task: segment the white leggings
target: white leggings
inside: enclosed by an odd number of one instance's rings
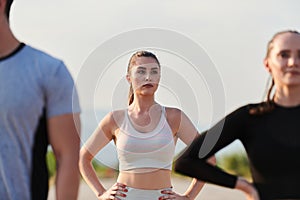
[[[129,191],[124,193],[128,196],[124,197],[121,197],[117,196],[117,198],[124,200],[159,200],[157,199],[165,194],[163,194],[160,192],[163,190],[172,190],[172,188],[167,188],[156,190],[150,190],[140,189],[128,187],[126,187],[128,190]]]

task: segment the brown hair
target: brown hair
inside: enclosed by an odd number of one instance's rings
[[[271,82],[271,83],[268,90],[267,91],[266,96],[266,100],[262,103],[257,106],[250,109],[249,112],[250,114],[255,115],[259,115],[264,114],[270,112],[274,109],[274,94],[272,97],[271,95],[274,88],[274,81],[272,77]],[[267,52],[265,58],[266,59],[269,57],[270,53],[273,48],[273,44],[276,37],[282,34],[289,33],[297,34],[300,35],[300,34],[298,31],[292,30],[285,30],[287,31],[283,31],[276,33],[268,43],[267,46]]]
[[[127,73],[129,73],[131,68],[135,63],[136,62],[136,58],[141,57],[149,57],[155,59],[155,60],[159,66],[160,68],[160,64],[156,56],[152,53],[148,51],[138,51],[132,55],[129,61],[128,67],[127,69]],[[134,92],[131,84],[130,87],[128,98],[128,104],[131,105],[134,99]]]

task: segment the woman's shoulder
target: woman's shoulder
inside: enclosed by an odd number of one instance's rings
[[[122,123],[124,119],[125,115],[126,109],[121,109],[119,110],[115,110],[110,112],[104,117],[103,121],[107,124],[111,126],[117,126],[119,127]]]
[[[251,110],[265,105],[267,103],[265,102],[258,102],[256,103],[249,103],[242,106],[237,109],[236,112],[242,112],[246,114],[250,114],[250,112]]]
[[[175,124],[179,125],[182,120],[182,117],[186,117],[185,113],[180,109],[179,108],[171,107],[165,107],[167,122],[168,120],[169,124],[177,125]]]
[[[252,110],[257,108],[263,105],[264,103],[265,102],[261,102],[257,103],[251,103],[245,104],[236,108],[228,114],[226,116],[227,120],[229,118],[236,118],[243,119],[243,116],[246,119],[248,119],[248,117],[252,116]]]
[[[164,107],[167,115],[169,117],[180,117],[183,112],[178,108],[172,107]]]
[[[128,109],[120,109],[118,110],[114,110],[109,113],[110,116],[119,117],[124,117],[125,113],[127,110]]]

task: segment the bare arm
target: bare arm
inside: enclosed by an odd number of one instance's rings
[[[253,185],[254,184],[249,183],[248,181],[241,177],[238,177],[235,187],[235,189],[237,189],[243,191],[245,193],[246,197],[247,200],[258,200],[260,199],[258,193],[256,189]]]
[[[234,141],[240,138],[240,134],[244,132],[245,125],[245,121],[248,114],[246,107],[241,107],[225,117],[225,118],[221,120],[211,128],[198,136],[193,141],[180,157],[177,160],[175,164],[175,171],[188,176],[197,178],[211,183],[230,188],[235,188],[240,190],[246,193],[247,200],[259,200],[257,191],[254,186],[244,179],[235,175],[230,174],[217,167],[213,166],[207,162],[207,158],[208,158]],[[211,150],[204,155],[202,153],[200,156],[201,148],[205,141],[205,137],[210,133],[210,137],[216,139],[214,145]]]
[[[79,184],[79,174],[78,165],[80,142],[80,121],[79,114],[67,114],[63,115],[51,117],[48,121],[49,140],[56,158],[57,164],[56,187],[56,200],[77,199]]]
[[[80,150],[80,155],[79,166],[81,174],[83,178],[98,197],[102,195],[106,190],[100,182],[93,167],[91,162],[96,154],[106,145],[111,141],[113,136],[112,131],[112,127],[114,126],[112,117],[112,113],[110,113],[102,120],[97,128],[92,135]]]
[[[199,133],[193,124],[187,116],[181,111],[177,109],[170,109],[168,113],[168,118],[169,124],[173,124],[173,130],[176,134],[178,138],[182,140],[186,145],[189,145]],[[183,195],[189,199],[195,199],[198,194],[204,186],[204,182],[193,179],[190,185],[186,191]],[[213,157],[208,161],[212,164],[215,164],[215,158]],[[176,125],[175,127],[174,125],[175,123]]]
[[[177,134],[179,138],[180,139],[188,146],[199,133],[198,132],[191,121],[190,120],[183,112],[181,112],[180,117],[180,123],[179,128]],[[184,194],[186,196],[190,199],[195,199],[199,192],[200,192],[204,185],[204,182],[198,180],[194,178],[193,179],[190,185]]]

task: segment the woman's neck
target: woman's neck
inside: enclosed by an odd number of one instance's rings
[[[285,106],[295,106],[300,105],[300,84],[299,86],[287,87],[276,89],[274,100],[277,104]]]
[[[132,103],[129,107],[129,109],[135,112],[142,113],[148,112],[157,104],[154,99],[154,97],[139,97],[137,98],[135,97],[133,102]]]
[[[144,99],[138,98],[133,101],[133,103],[129,106],[128,111],[128,113],[134,128],[140,132],[144,132],[145,133],[153,131],[158,124],[160,120],[162,112],[162,107],[152,99]]]

